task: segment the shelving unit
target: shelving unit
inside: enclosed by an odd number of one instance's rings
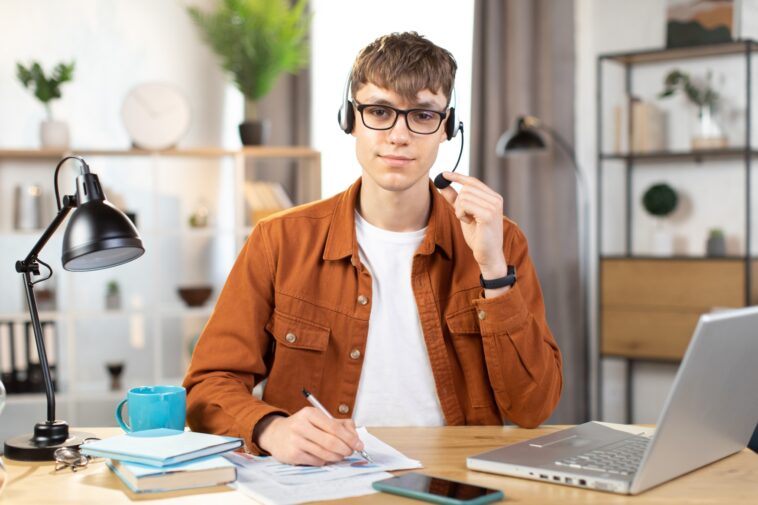
[[[626,394],[627,422],[633,422],[633,378],[635,362],[641,360],[677,363],[682,357],[700,314],[718,308],[738,307],[758,303],[758,290],[755,285],[758,272],[752,249],[752,160],[758,153],[751,138],[752,106],[752,57],[757,46],[755,41],[746,40],[716,45],[599,55],[597,62],[597,219],[599,262],[598,285],[599,301],[598,316],[601,356],[622,358],[627,361]],[[674,66],[688,60],[708,60],[712,65],[726,58],[734,65],[744,62],[744,96],[737,97],[745,105],[743,144],[720,149],[694,150],[678,148],[652,152],[612,152],[603,145],[608,133],[604,125],[606,90],[604,86],[605,72],[609,71],[610,80],[622,73],[614,82],[623,83],[625,97],[635,96],[635,72]],[[665,166],[677,171],[674,180],[685,180],[695,166],[712,173],[716,182],[727,163],[741,163],[744,168],[744,187],[734,188],[726,197],[744,199],[744,227],[740,237],[744,245],[741,253],[718,258],[693,255],[659,257],[635,252],[634,208],[633,185],[642,170]],[[623,187],[617,199],[604,200],[605,185],[614,186],[604,180],[613,163],[618,170],[614,182]],[[626,146],[632,146],[633,120],[630,101],[626,106]],[[604,225],[613,218],[611,206],[620,212],[613,223],[623,228],[622,232]],[[604,242],[604,234],[615,235]],[[612,238],[616,241],[612,247],[608,245]]]
[[[17,231],[11,228],[12,188],[21,181],[43,185],[43,200],[54,206],[52,188],[53,170],[58,160],[67,155],[81,155],[99,177],[109,200],[119,194],[137,214],[137,225],[146,248],[146,255],[129,264],[100,272],[72,273],[62,270],[59,257],[63,228],[59,229],[40,255],[54,270],[57,309],[40,311],[41,319],[56,324],[57,347],[51,351],[56,359],[59,390],[56,397],[59,412],[74,426],[88,419],[93,405],[102,410],[97,419],[106,417],[129,386],[180,382],[188,362],[190,341],[198,335],[209,315],[226,276],[253,224],[243,193],[244,182],[255,180],[259,160],[286,159],[297,161],[297,195],[291,195],[296,205],[320,198],[320,152],[306,147],[248,147],[237,150],[216,148],[176,149],[158,152],[135,150],[88,149],[66,150],[0,149],[0,270],[5,288],[0,296],[0,321],[13,321],[22,326],[29,318],[21,292],[21,278],[13,269],[15,261],[24,257],[43,230]],[[201,307],[186,307],[175,293],[178,285],[199,283],[213,285],[212,299]],[[40,407],[38,417],[23,416],[23,432],[37,417],[44,418],[44,394],[8,395],[7,410]],[[127,360],[122,391],[111,392],[103,363],[123,357]],[[122,287],[122,309],[112,310],[103,309],[104,288],[108,279],[116,279]],[[210,206],[212,219],[207,228],[192,228],[187,224],[189,215],[199,200]],[[74,169],[59,176],[61,195],[73,193]],[[53,213],[42,219],[45,228]],[[4,420],[16,417],[5,412]]]

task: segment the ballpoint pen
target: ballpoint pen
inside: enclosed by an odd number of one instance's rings
[[[314,395],[310,393],[307,389],[303,388],[302,392],[305,397],[312,405],[318,409],[328,417],[334,420],[334,418],[324,406],[318,401]],[[373,461],[364,449],[363,451],[357,451],[365,460],[369,462],[373,462]]]

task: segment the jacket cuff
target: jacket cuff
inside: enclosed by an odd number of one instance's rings
[[[248,427],[246,434],[243,438],[245,441],[245,452],[257,455],[267,454],[266,452],[254,442],[253,435],[256,425],[265,417],[271,414],[277,414],[287,418],[290,414],[286,411],[266,404],[263,404],[258,407],[248,416],[241,420],[241,425]]]

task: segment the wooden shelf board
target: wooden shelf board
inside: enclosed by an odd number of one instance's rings
[[[751,156],[758,156],[758,150],[753,149],[747,150],[743,147],[726,147],[728,148],[691,151],[664,151],[633,153],[603,153],[599,156],[601,160],[611,160],[641,162],[674,161],[702,161],[708,159],[720,159],[729,158],[738,159],[743,158],[747,155]]]
[[[238,149],[228,149],[217,147],[207,147],[172,149],[157,151],[150,151],[138,149],[102,149],[72,148],[68,149],[0,148],[0,158],[40,160],[58,159],[68,155],[94,156],[131,157],[151,156],[168,157],[229,157],[240,155],[251,158],[292,158],[315,159],[320,158],[320,152],[307,146],[257,146]]]
[[[684,59],[701,58],[725,55],[740,55],[745,53],[750,47],[751,51],[756,49],[756,42],[749,39],[716,44],[676,48],[652,48],[644,50],[629,52],[609,53],[603,54],[598,57],[600,61],[606,60],[624,64],[635,64],[656,63]]]

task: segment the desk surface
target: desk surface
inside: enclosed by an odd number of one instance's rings
[[[550,426],[533,430],[489,426],[482,427],[406,428],[369,428],[372,433],[412,458],[419,460],[425,465],[421,472],[503,490],[507,499],[504,503],[535,504],[559,503],[563,505],[580,504],[693,504],[755,504],[758,496],[758,456],[748,449],[636,496],[632,497],[470,471],[465,468],[466,456],[549,433],[559,428]],[[0,497],[0,502],[17,505],[49,503],[62,504],[103,504],[114,505],[139,501],[153,502],[165,505],[184,504],[206,504],[212,501],[228,504],[251,504],[256,502],[233,490],[222,487],[200,492],[184,491],[151,495],[137,495],[127,490],[116,476],[109,471],[102,460],[94,460],[87,469],[73,473],[69,470],[55,472],[53,463],[20,463],[5,459],[10,481]],[[333,503],[383,504],[392,503],[414,505],[422,502],[380,493],[337,501]],[[120,433],[118,428],[81,429],[103,438]]]

